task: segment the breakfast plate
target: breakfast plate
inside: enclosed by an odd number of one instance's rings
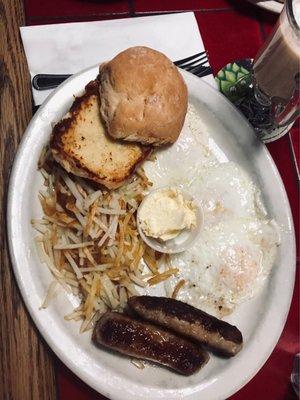
[[[127,358],[99,349],[92,345],[90,331],[79,334],[78,322],[64,320],[64,315],[69,314],[78,303],[76,296],[60,291],[46,309],[41,309],[52,276],[39,260],[34,241],[35,233],[29,221],[41,215],[41,208],[38,199],[38,194],[42,184],[41,174],[37,171],[37,164],[43,147],[48,142],[53,123],[61,119],[66,113],[74,100],[73,95],[78,95],[87,83],[94,79],[99,69],[95,66],[73,76],[53,92],[37,112],[30,123],[21,142],[14,164],[9,187],[7,219],[10,250],[15,275],[26,305],[37,327],[57,356],[76,374],[89,385],[112,400],[139,399],[147,400],[170,399],[224,399],[236,392],[250,380],[264,364],[278,341],[286,320],[292,296],[295,274],[295,243],[293,223],[289,204],[283,184],[275,165],[266,147],[256,138],[252,129],[245,119],[223,95],[201,80],[186,71],[182,73],[188,88],[189,99],[194,111],[201,117],[202,129],[210,133],[209,146],[221,164],[234,161],[243,168],[262,191],[263,200],[269,214],[275,218],[281,233],[281,242],[271,274],[266,284],[256,297],[240,305],[226,320],[238,326],[244,336],[244,348],[238,355],[228,360],[212,356],[210,362],[197,374],[187,377],[177,375],[168,370],[147,364],[144,369],[137,369]],[[163,169],[173,171],[168,182],[161,181],[161,186],[172,185],[185,169],[184,165],[179,165],[175,158],[171,157]],[[181,146],[191,143],[186,156],[192,162],[197,162],[198,144],[189,140]],[[151,173],[151,161],[145,168]]]
[[[269,0],[264,1],[248,0],[252,3],[258,6],[259,7],[275,13],[281,13],[281,12],[283,8],[283,4],[277,1]]]

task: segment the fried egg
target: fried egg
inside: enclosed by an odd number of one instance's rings
[[[252,297],[259,291],[270,271],[276,254],[276,246],[278,242],[278,235],[276,230],[270,227],[269,222],[257,220],[251,221],[238,218],[230,221],[222,221],[213,226],[207,226],[203,229],[202,234],[197,243],[190,249],[185,252],[171,257],[170,263],[179,269],[179,274],[168,283],[166,289],[170,290],[180,279],[184,279],[186,283],[183,289],[179,292],[178,299],[189,303],[219,317],[231,313],[237,305]]]
[[[238,217],[254,217],[256,212],[256,196],[258,196],[258,190],[245,172],[239,166],[232,162],[228,162],[208,167],[199,169],[198,174],[189,185],[188,191],[199,200],[202,206],[207,225],[214,225],[218,222]]]
[[[268,217],[262,203],[259,189],[246,172],[236,163],[229,161],[217,146],[191,107],[189,107],[185,128],[177,142],[166,150],[159,151],[157,155],[156,168],[146,166],[146,173],[153,182],[155,188],[168,185],[177,185],[192,194],[202,206],[204,218],[202,231],[197,241],[192,248],[184,252],[170,256],[161,266],[162,270],[171,265],[179,270],[177,276],[166,281],[164,286],[167,296],[171,294],[179,280],[184,279],[185,284],[179,292],[177,298],[219,317],[229,314],[240,304],[256,295],[263,285],[270,272],[276,256],[276,249],[280,241],[279,234],[275,221]]]

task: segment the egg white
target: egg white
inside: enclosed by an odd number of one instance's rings
[[[215,315],[221,317],[232,312],[236,306],[256,295],[264,283],[270,272],[276,256],[276,249],[280,240],[276,223],[267,216],[260,198],[260,191],[245,171],[236,163],[228,161],[220,149],[215,153],[212,139],[192,106],[190,105],[184,129],[178,141],[172,146],[157,153],[157,158],[154,164],[147,163],[145,169],[148,176],[154,183],[154,188],[171,185],[181,187],[191,193],[202,206],[204,217],[202,232],[194,246],[185,252],[171,256],[168,263],[179,270],[178,275],[165,282],[165,288],[167,295],[171,294],[179,280],[184,279],[185,284],[178,294],[178,298]],[[162,262],[162,269],[167,268],[166,263]]]
[[[246,173],[237,165],[233,161],[199,169],[196,177],[191,182],[188,189],[201,203],[203,210],[206,224],[213,225],[219,222],[237,217],[254,217],[256,212],[255,198],[256,198],[257,189]]]
[[[178,276],[173,278],[168,284],[173,288],[179,279],[184,279],[186,283],[183,289],[179,291],[178,299],[189,303],[215,315],[221,316],[231,313],[237,305],[254,296],[260,289],[269,273],[274,261],[278,239],[277,233],[271,229],[267,222],[258,221],[252,222],[238,218],[233,221],[223,221],[213,226],[206,226],[203,230],[200,238],[193,247],[185,252],[171,257],[171,265],[179,269]]]

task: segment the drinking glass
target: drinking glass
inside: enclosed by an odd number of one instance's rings
[[[249,79],[250,83],[249,88],[245,97],[235,103],[245,115],[254,127],[257,134],[263,142],[269,142],[277,139],[287,133],[296,119],[300,114],[300,92],[299,88],[300,78],[299,68],[300,54],[300,0],[286,0],[284,8],[273,30],[260,50],[253,61]],[[244,78],[241,83],[246,83]]]

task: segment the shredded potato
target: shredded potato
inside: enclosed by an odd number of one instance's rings
[[[184,279],[180,279],[174,288],[173,292],[171,297],[175,300],[180,290],[185,284],[186,283]]]
[[[144,244],[138,233],[136,219],[136,211],[146,192],[152,185],[141,168],[137,171],[129,182],[117,190],[95,189],[85,180],[68,174],[52,161],[50,152],[46,148],[40,157],[39,165],[44,181],[45,188],[38,193],[44,215],[41,219],[32,220],[32,226],[40,233],[36,240],[37,248],[41,261],[47,265],[57,282],[67,291],[79,296],[82,304],[70,314],[65,316],[66,320],[82,320],[80,332],[91,329],[102,313],[109,309],[122,310],[130,296],[139,294],[136,288],[142,288],[160,283],[176,273],[177,269],[169,266],[165,272],[159,273],[158,255]],[[50,286],[44,302],[41,307],[45,308],[54,295],[57,285],[54,281]]]
[[[171,269],[164,271],[166,272],[156,274],[156,275],[151,278],[147,281],[150,286],[154,285],[166,280],[167,279],[173,275],[179,272],[177,268],[171,268]]]

